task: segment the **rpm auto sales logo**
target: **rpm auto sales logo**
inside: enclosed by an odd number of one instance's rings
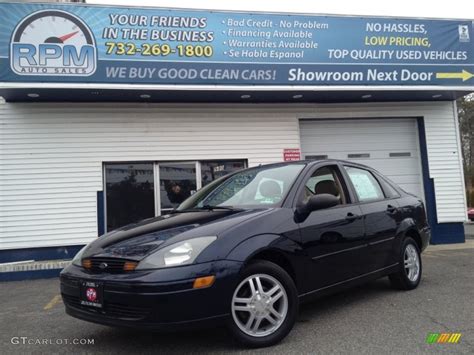
[[[97,55],[94,37],[91,31],[81,19],[67,12],[58,10],[41,10],[26,17],[19,23],[13,32],[10,51],[10,62],[11,68],[16,74],[21,75],[66,76],[90,76],[95,72],[96,68]]]
[[[97,297],[97,291],[93,288],[88,288],[86,291],[86,296],[88,300],[92,302],[96,301]]]

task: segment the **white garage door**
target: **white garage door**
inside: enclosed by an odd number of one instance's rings
[[[302,155],[304,159],[339,159],[353,161],[370,166],[387,176],[407,191],[423,197],[422,177],[417,126],[415,119],[373,119],[361,120],[350,119],[346,120],[300,120],[300,127]]]

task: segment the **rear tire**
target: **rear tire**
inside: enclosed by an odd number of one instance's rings
[[[299,301],[296,287],[292,279],[284,269],[273,263],[262,259],[249,264],[243,271],[233,294],[230,307],[231,316],[228,322],[228,327],[236,340],[245,345],[254,348],[271,346],[281,341],[291,330],[296,320],[298,312]]]
[[[392,286],[396,289],[405,290],[411,290],[416,288],[420,283],[422,272],[422,264],[419,247],[412,237],[408,237],[403,240],[400,250],[398,262],[399,262],[398,269],[395,273],[388,276]]]

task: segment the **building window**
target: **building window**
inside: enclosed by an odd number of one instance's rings
[[[246,162],[242,160],[237,161],[201,161],[201,175],[202,187],[208,184],[214,180],[233,172],[242,169],[246,167]]]
[[[161,213],[174,209],[197,190],[196,177],[196,163],[194,162],[188,163],[185,162],[181,163],[159,163],[160,195]]]
[[[306,155],[305,158],[307,160],[321,160],[328,159],[328,155]]]
[[[392,152],[394,153],[389,153],[389,157],[410,157],[411,155],[411,153],[409,152]]]
[[[139,164],[131,164],[105,164],[105,171],[106,201],[107,230],[110,231],[131,223],[147,218],[155,216],[154,199],[154,182],[153,163]]]
[[[348,158],[352,159],[363,158],[370,158],[370,154],[368,153],[360,153],[356,154],[348,154]]]
[[[105,211],[107,231],[111,231],[128,224],[152,217],[158,214],[164,214],[175,208],[200,188],[218,178],[246,167],[246,160],[221,160],[223,161],[181,162],[111,163],[104,163]]]

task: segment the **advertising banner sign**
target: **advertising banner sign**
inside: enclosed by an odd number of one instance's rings
[[[474,38],[473,21],[445,20],[345,17],[341,16],[293,15],[237,12],[116,7],[63,4],[0,3],[0,82],[20,83],[24,82],[65,83],[138,84],[296,86],[427,86],[474,87]]]

